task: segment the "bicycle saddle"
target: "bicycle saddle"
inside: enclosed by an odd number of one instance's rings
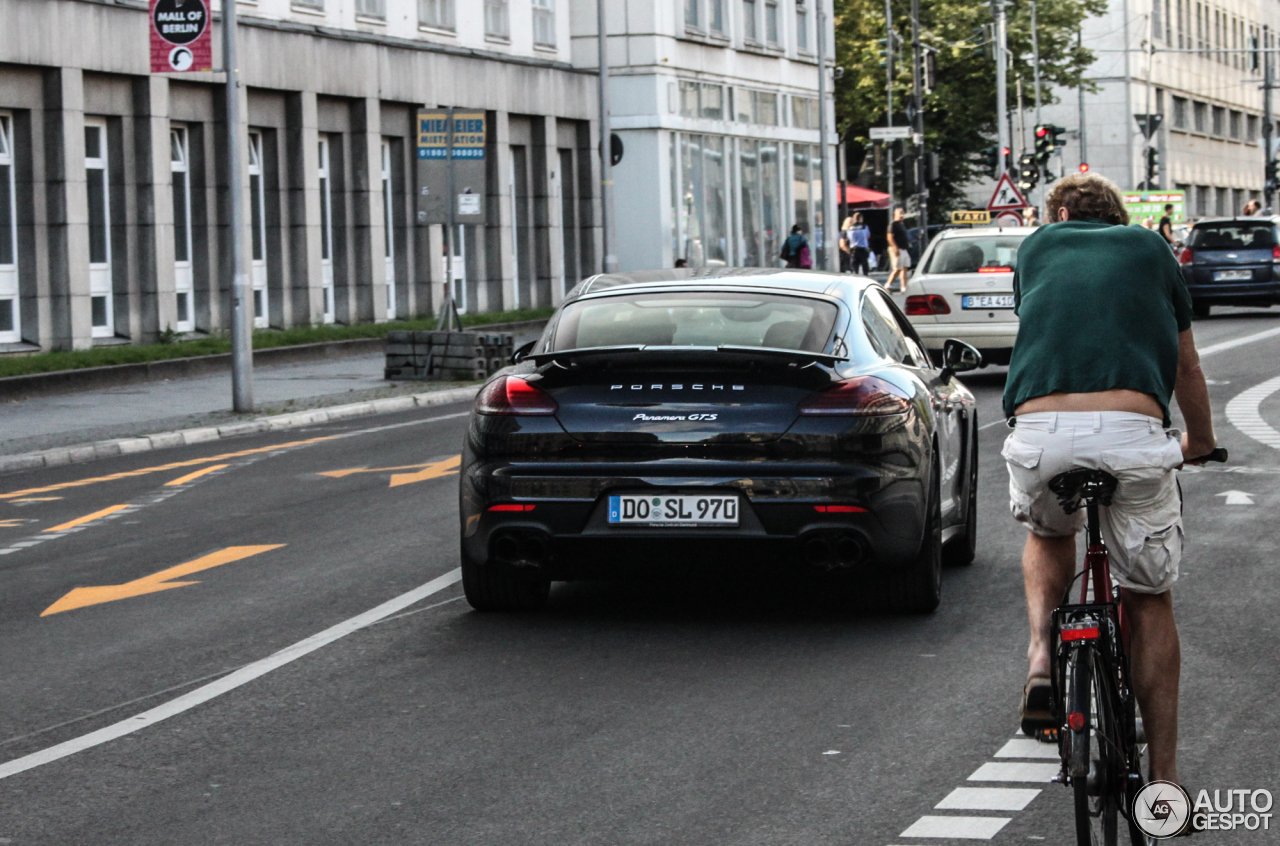
[[[1117,478],[1103,470],[1080,468],[1056,475],[1047,483],[1050,489],[1058,498],[1061,505],[1066,513],[1071,514],[1091,501],[1107,506],[1111,505],[1113,495],[1118,483]]]

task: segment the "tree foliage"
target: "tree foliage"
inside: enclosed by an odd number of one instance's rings
[[[930,185],[930,209],[938,215],[961,204],[964,185],[985,176],[984,154],[996,137],[996,66],[990,41],[993,17],[990,3],[973,0],[919,0],[922,44],[936,49],[936,88],[924,96],[925,149],[939,154],[940,181]],[[869,128],[886,124],[886,69],[882,66],[881,39],[885,38],[885,0],[835,0],[835,30],[837,61],[846,71],[835,87],[837,123],[850,145],[850,164],[856,167],[870,151]],[[1107,0],[1038,0],[1036,12],[1043,102],[1053,102],[1052,86],[1073,89],[1082,84],[1082,73],[1093,62],[1093,53],[1077,45],[1077,33],[1084,18],[1105,12]],[[1016,0],[1007,6],[1008,80],[1009,108],[1016,108],[1016,78],[1023,77],[1024,106],[1033,103],[1033,70],[1029,0]],[[894,125],[905,125],[912,83],[910,6],[908,0],[891,0],[894,29],[901,40],[895,59],[893,87]],[[883,187],[885,178],[874,180]]]

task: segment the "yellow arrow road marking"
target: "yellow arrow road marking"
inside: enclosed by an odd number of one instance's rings
[[[230,547],[194,560],[124,584],[104,586],[75,588],[42,612],[41,617],[98,604],[200,583],[196,581],[173,582],[168,580],[179,578],[282,547],[284,543],[275,545],[241,546]]]
[[[0,528],[15,528],[21,526],[30,521],[28,519],[20,518],[6,518],[4,519],[0,519]]]
[[[389,486],[395,487],[414,483],[457,473],[460,466],[460,454],[431,465],[415,473],[405,473],[392,475]]]
[[[62,497],[56,496],[51,497],[36,497],[12,500],[13,503],[18,504],[34,503],[38,502],[55,501],[63,499]]]
[[[82,479],[35,488],[27,489],[0,494],[0,500],[7,500],[60,490],[172,470],[214,463],[229,459],[300,446],[336,439],[343,436],[325,436],[222,454],[214,456],[159,465],[97,477]]]
[[[350,475],[426,468],[434,465],[431,463],[416,464],[391,467],[368,468],[364,467],[320,472],[318,475],[334,478],[343,478]]]
[[[225,468],[229,466],[228,464],[220,464],[204,468],[180,477],[164,484],[167,486],[179,486],[205,475]]]
[[[130,507],[129,503],[110,506],[101,510],[53,527],[43,530],[45,532],[56,532],[76,527],[112,514]]]

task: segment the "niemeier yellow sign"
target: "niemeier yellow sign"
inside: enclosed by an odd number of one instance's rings
[[[990,213],[986,210],[959,210],[951,212],[951,224],[990,224]]]

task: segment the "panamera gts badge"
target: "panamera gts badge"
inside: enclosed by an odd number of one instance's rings
[[[662,422],[691,421],[702,421],[707,422],[717,420],[718,413],[695,413],[684,415],[651,415],[644,413],[636,413],[631,420],[635,421],[644,421],[649,422],[658,421]]]
[[[673,383],[668,385],[660,384],[633,384],[629,385],[617,384],[611,385],[610,390],[629,390],[633,391],[652,390],[661,390],[666,389],[678,391],[687,389],[697,391],[707,390],[714,391],[723,391],[727,389],[734,391],[745,391],[745,385],[731,385],[694,383],[687,386],[682,383]]]

